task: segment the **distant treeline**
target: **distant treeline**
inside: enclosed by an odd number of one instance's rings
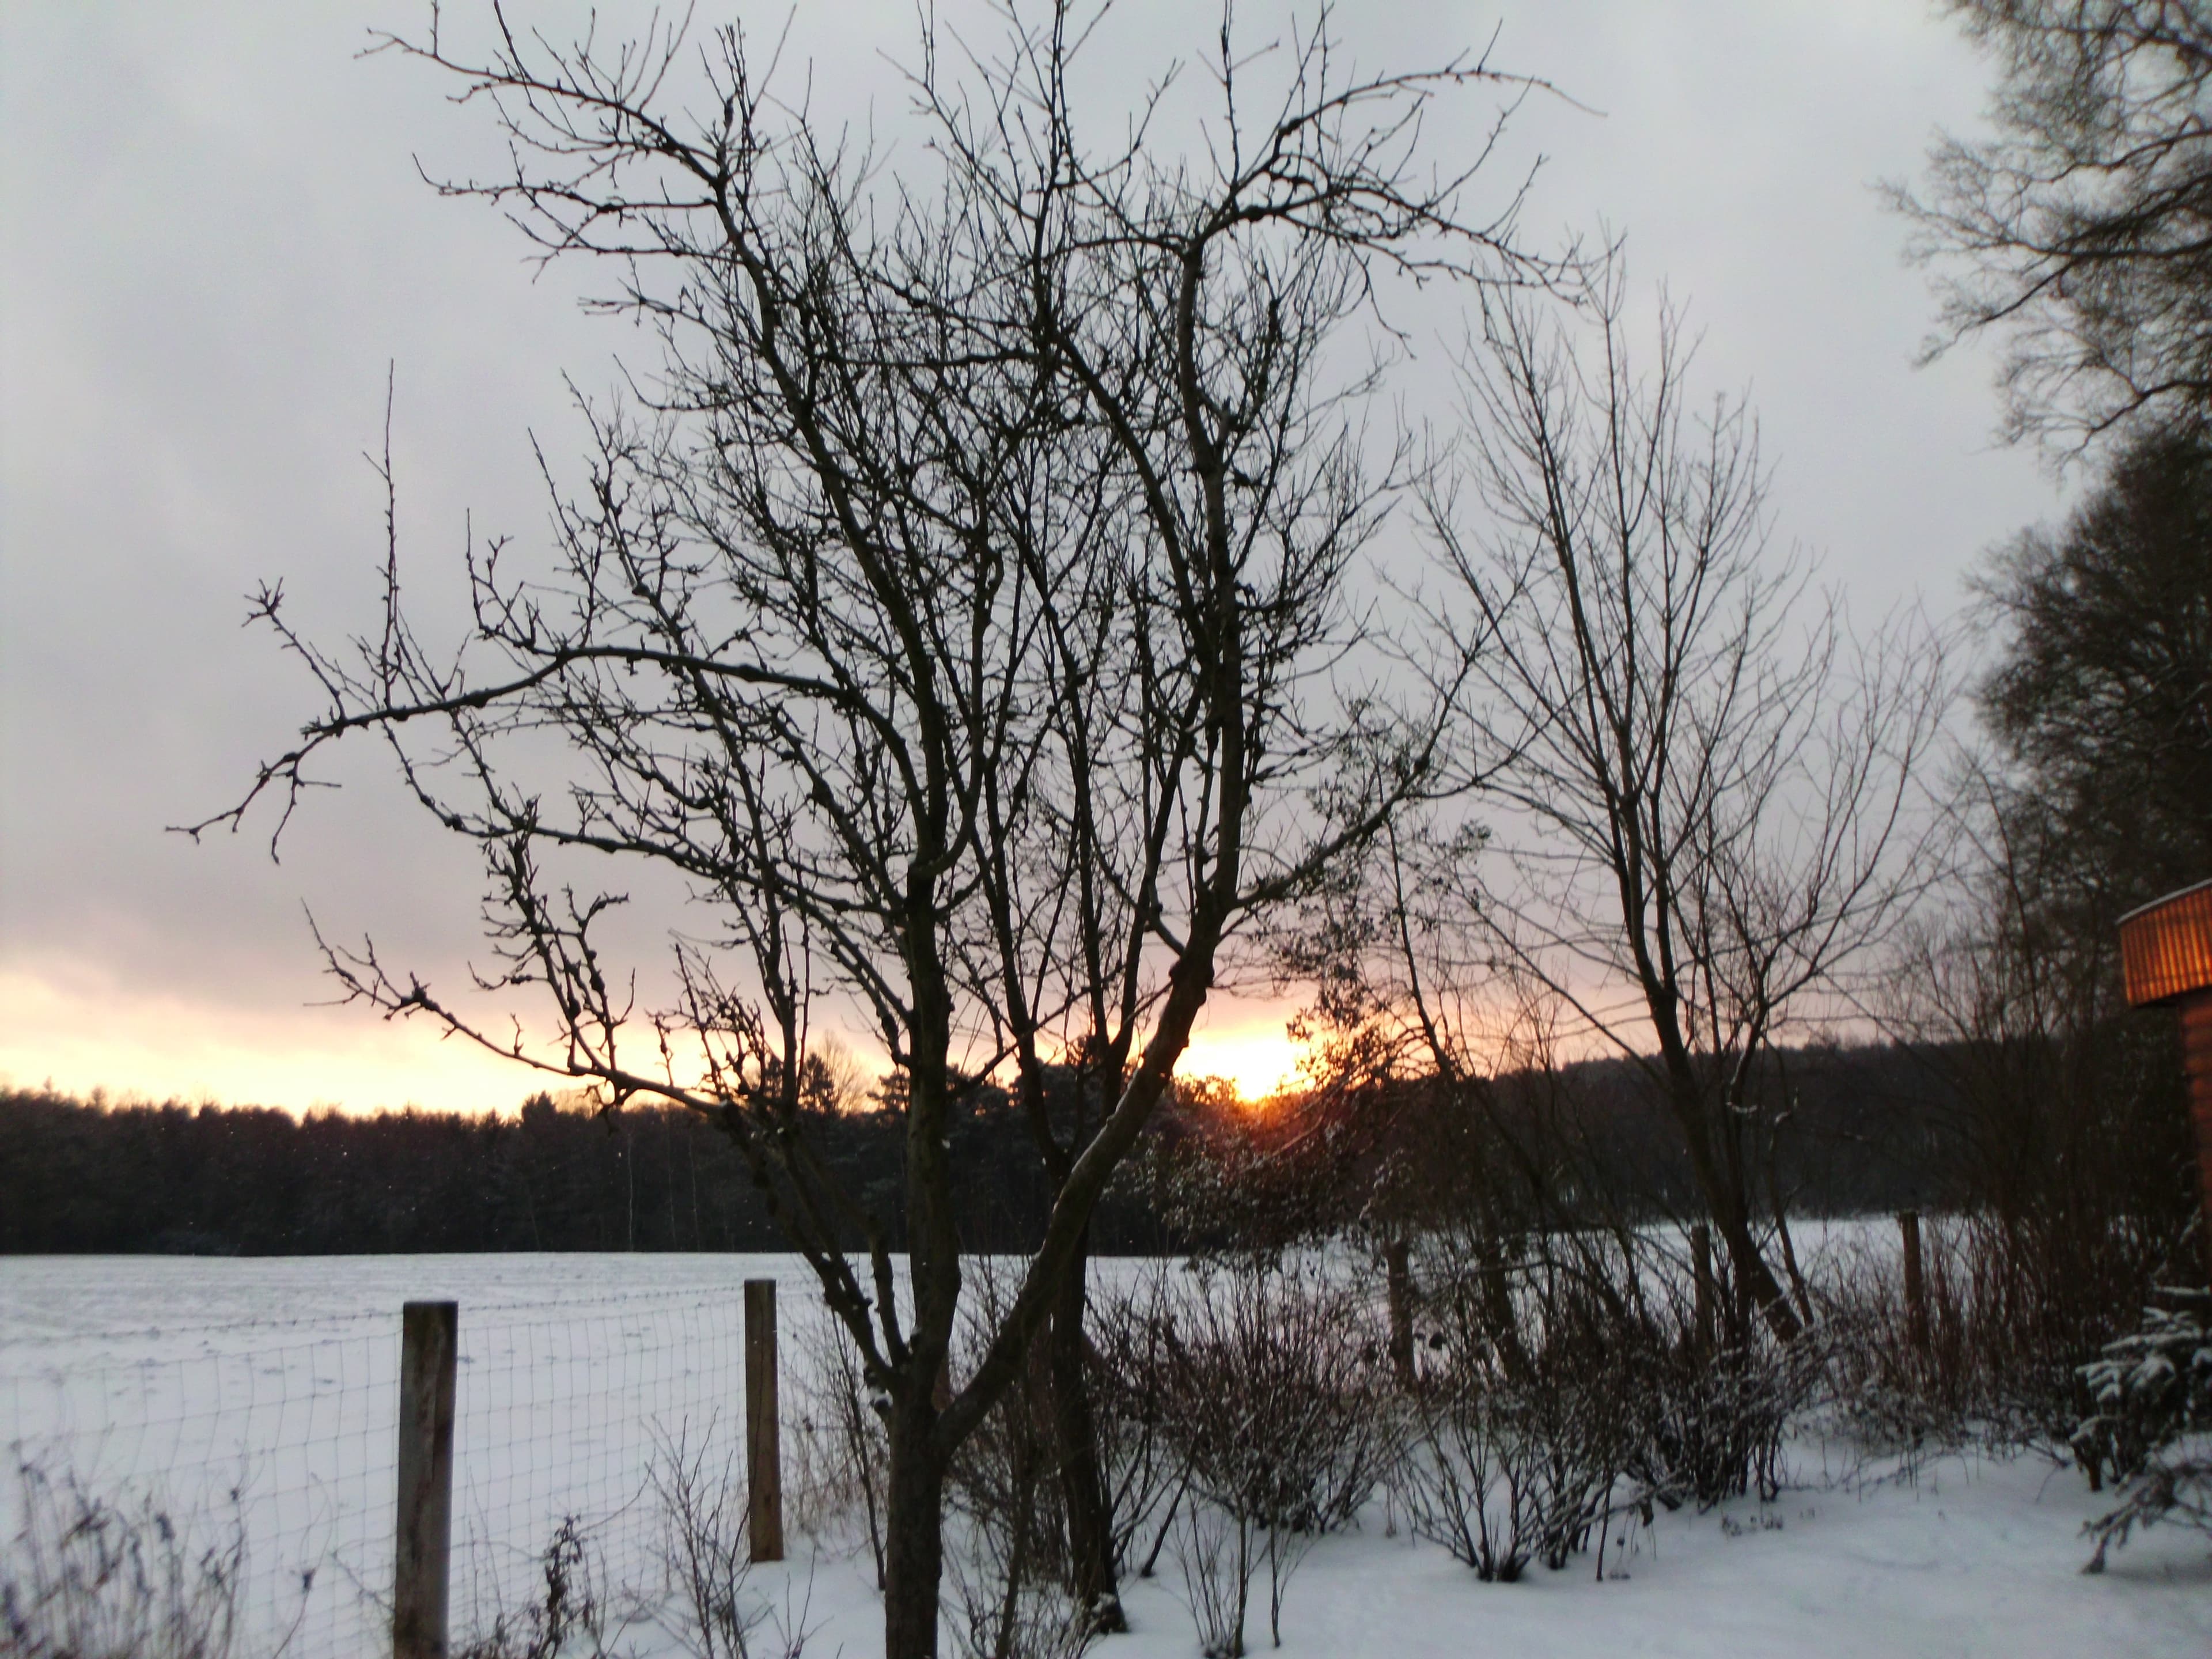
[[[714,1122],[680,1109],[634,1105],[606,1115],[536,1096],[515,1113],[473,1115],[415,1109],[362,1115],[179,1104],[111,1104],[21,1091],[0,1093],[0,1253],[331,1254],[508,1251],[745,1251],[781,1248],[768,1206],[732,1143]],[[1049,1196],[1025,1128],[1003,1109],[970,1112],[955,1133],[954,1157],[969,1178],[966,1212],[974,1249],[1008,1249],[1041,1230]],[[902,1183],[899,1121],[893,1113],[822,1113],[809,1135],[849,1193],[897,1225]],[[1107,1249],[1158,1248],[1144,1233],[1145,1206],[1113,1203],[1102,1211],[1097,1233]]]
[[[735,1148],[715,1122],[678,1110],[635,1106],[606,1115],[536,1097],[514,1113],[469,1115],[417,1110],[368,1115],[76,1100],[46,1091],[0,1091],[0,1253],[311,1254],[509,1251],[741,1251],[781,1248],[774,1220]],[[1846,1213],[1945,1202],[1954,1194],[1954,1120],[1942,1065],[1898,1048],[1802,1049],[1784,1054],[1773,1086],[1785,1092],[1790,1115],[1775,1145],[1771,1184],[1798,1213]],[[1650,1212],[1686,1212],[1695,1193],[1674,1133],[1629,1066],[1617,1062],[1571,1066],[1550,1087],[1527,1078],[1508,1093],[1511,1110],[1566,1115],[1588,1153],[1579,1176]],[[963,1177],[963,1231],[971,1249],[1023,1250],[1040,1235],[1051,1196],[1024,1122],[988,1089],[959,1121],[951,1152]],[[811,1137],[847,1192],[898,1230],[903,1156],[896,1114],[852,1109],[817,1114]],[[1110,1194],[1094,1223],[1094,1248],[1109,1254],[1175,1249],[1149,1182],[1160,1161],[1140,1159]],[[1155,1142],[1178,1135],[1170,1112]]]

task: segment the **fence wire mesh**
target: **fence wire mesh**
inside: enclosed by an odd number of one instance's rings
[[[0,1338],[0,1430],[10,1462],[0,1515],[9,1564],[0,1577],[16,1620],[37,1595],[89,1597],[150,1587],[156,1608],[214,1599],[235,1613],[232,1654],[329,1659],[389,1651],[395,1534],[400,1308],[385,1313]],[[456,1380],[450,1628],[456,1653],[502,1629],[511,1638],[546,1597],[545,1560],[558,1539],[570,1541],[569,1594],[591,1593],[611,1624],[650,1622],[665,1595],[665,1513],[654,1488],[678,1458],[741,1493],[744,1481],[744,1310],[734,1283],[725,1295],[687,1290],[623,1295],[617,1305],[460,1303]],[[790,1366],[792,1285],[783,1297],[785,1369]],[[122,1613],[86,1605],[76,1614],[114,1623]]]

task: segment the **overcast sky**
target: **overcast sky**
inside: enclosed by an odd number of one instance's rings
[[[403,549],[433,605],[469,524],[532,537],[544,522],[529,434],[561,456],[577,447],[562,376],[602,388],[619,353],[653,362],[640,336],[576,309],[587,271],[532,275],[516,235],[481,206],[436,199],[415,166],[459,172],[493,154],[487,124],[420,64],[357,55],[371,25],[415,30],[427,11],[404,0],[72,2],[9,8],[0,38],[0,1076],[16,1085],[287,1104],[512,1106],[528,1080],[414,1033],[329,1007],[302,913],[450,978],[474,945],[476,864],[401,803],[386,767],[368,750],[331,773],[348,787],[310,799],[272,865],[266,831],[196,847],[163,828],[226,806],[317,702],[300,671],[240,623],[252,586],[281,577],[309,629],[331,638],[370,621],[382,498],[362,453],[380,443],[387,363],[394,366]],[[1575,101],[1532,99],[1516,117],[1508,169],[1545,157],[1523,227],[1536,241],[1607,222],[1626,234],[1640,294],[1663,278],[1704,333],[1699,380],[1753,398],[1774,467],[1778,538],[1814,550],[1863,619],[1914,600],[1948,616],[1983,550],[2057,508],[2057,488],[2030,455],[1995,447],[1987,354],[1912,367],[1931,306],[1870,185],[1915,173],[1933,128],[1976,125],[1986,68],[1923,0],[1553,0],[1518,7],[1341,8],[1340,31],[1364,68],[1420,66],[1497,36],[1498,61],[1556,82]],[[811,63],[814,110],[896,137],[897,82],[882,54],[910,55],[911,6],[775,6],[744,13],[757,35],[792,25],[786,84]],[[1092,107],[1129,96],[1170,52],[1206,50],[1206,9],[1170,0],[1125,7],[1089,71]],[[1216,1017],[1212,1038],[1224,1070],[1282,1048],[1279,1011],[1241,1007]],[[1477,132],[1492,106],[1474,100],[1437,142]],[[602,3],[601,31],[619,32],[647,8]],[[1276,27],[1249,4],[1239,24],[1255,42]],[[975,20],[980,6],[940,0],[941,18]]]

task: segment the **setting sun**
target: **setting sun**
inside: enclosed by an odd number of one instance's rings
[[[1245,1102],[1264,1100],[1294,1082],[1304,1052],[1285,1030],[1288,1006],[1218,998],[1207,1009],[1176,1068],[1176,1075],[1187,1079],[1217,1077],[1228,1080]]]

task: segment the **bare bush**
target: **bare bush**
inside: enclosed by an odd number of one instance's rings
[[[1189,1480],[1188,1459],[1170,1433],[1163,1391],[1175,1328],[1165,1266],[1159,1263],[1134,1285],[1102,1287],[1091,1295],[1089,1361],[1093,1405],[1112,1521],[1111,1543],[1116,1573],[1150,1577]]]
[[[1485,1581],[1512,1582],[1520,1577],[1535,1547],[1541,1507],[1524,1459],[1527,1440],[1514,1420],[1512,1395],[1502,1389],[1493,1392],[1475,1375],[1459,1375],[1419,1395],[1419,1439],[1401,1466],[1396,1490],[1415,1534],[1441,1545]]]
[[[787,1495],[795,1502],[794,1524],[823,1538],[831,1534],[841,1520],[858,1515],[879,1589],[884,1579],[884,1530],[889,1449],[887,1431],[871,1403],[860,1355],[840,1322],[821,1321],[800,1344],[809,1361],[805,1381],[794,1393],[799,1406],[798,1433],[790,1438],[799,1453],[796,1480],[787,1484]]]
[[[1399,1454],[1401,1431],[1382,1339],[1359,1297],[1310,1266],[1276,1267],[1246,1261],[1205,1267],[1164,1331],[1158,1387],[1167,1437],[1180,1453],[1194,1503],[1186,1512],[1184,1568],[1204,1641],[1208,1626],[1200,1611],[1234,1589],[1238,1607],[1222,1637],[1241,1652],[1243,1596],[1259,1564],[1269,1572],[1271,1628],[1279,1646],[1283,1591],[1314,1537],[1352,1519]],[[1222,1534],[1207,1507],[1226,1518]]]
[[[1019,1542],[1025,1531],[1018,1515],[1004,1526],[947,1526],[946,1569],[953,1649],[960,1659],[1076,1659],[1097,1639],[1094,1622],[1062,1578],[1040,1572],[1034,1563],[1021,1559]]]
[[[454,1659],[606,1659],[610,1635],[618,1635],[628,1620],[614,1611],[614,1599],[605,1585],[596,1542],[572,1515],[560,1521],[539,1559],[543,1587],[540,1598],[518,1608],[498,1606],[489,1627],[469,1633],[453,1644]]]
[[[608,1576],[598,1536],[575,1516],[562,1518],[539,1557],[540,1590],[536,1599],[519,1607],[498,1605],[490,1623],[453,1644],[454,1659],[601,1659],[636,1650],[622,1639],[641,1626],[656,1626],[680,1653],[702,1659],[796,1659],[808,1639],[806,1597],[778,1609],[748,1585],[750,1566],[744,1482],[732,1457],[713,1462],[704,1449],[713,1439],[712,1427],[696,1447],[687,1428],[659,1432],[646,1495],[659,1512],[658,1584],[614,1583]]]
[[[1297,1532],[1327,1531],[1351,1521],[1396,1456],[1399,1437],[1382,1340],[1360,1298],[1312,1267],[1238,1265],[1204,1269],[1168,1333],[1162,1389],[1170,1433],[1185,1455],[1194,1487],[1231,1513]]]
[[[1399,1466],[1395,1489],[1416,1534],[1440,1543],[1486,1581],[1512,1582],[1534,1558],[1557,1570],[1606,1516],[1621,1474],[1643,1453],[1646,1401],[1620,1338],[1625,1323],[1557,1261],[1522,1264],[1522,1295],[1504,1290],[1493,1248],[1443,1273],[1425,1299],[1431,1328],[1413,1397],[1417,1441]]]
[[[2095,1224],[2077,1215],[2063,1224],[2033,1212],[2012,1218],[1990,1212],[1923,1224],[1925,1339],[1917,1340],[1897,1267],[1886,1250],[1864,1243],[1839,1252],[1817,1289],[1830,1346],[1835,1401],[1845,1423],[1869,1445],[1885,1449],[1927,1449],[1971,1442],[2002,1449],[2033,1449],[2058,1459],[2083,1454],[2073,1443],[2077,1425],[2091,1404],[2081,1371],[2148,1299],[2172,1247],[2163,1228],[2124,1218]]]
[[[22,1659],[227,1659],[236,1645],[247,1548],[239,1490],[230,1492],[228,1519],[207,1528],[149,1497],[131,1505],[94,1493],[72,1473],[58,1476],[35,1462],[19,1460],[16,1469],[21,1524],[0,1564],[0,1649]],[[289,1630],[268,1650],[279,1654],[290,1644]]]
[[[2021,1444],[2038,1438],[2035,1423],[2044,1413],[2021,1410],[2021,1401],[2038,1391],[2032,1379],[2042,1368],[1996,1370],[1979,1291],[1986,1285],[1988,1267],[1972,1230],[1930,1219],[1923,1224],[1923,1327],[1917,1328],[1904,1297],[1900,1273],[1887,1252],[1859,1243],[1839,1253],[1821,1277],[1819,1291],[1831,1351],[1833,1399],[1841,1422],[1867,1449],[1886,1452],[1926,1452],[1977,1440],[2002,1444]],[[2007,1358],[2018,1361],[2014,1341],[2006,1340]]]
[[[1770,1498],[1781,1485],[1783,1438],[1821,1376],[1818,1345],[1803,1338],[1784,1343],[1748,1318],[1749,1300],[1714,1285],[1715,1300],[1737,1310],[1728,1340],[1710,1334],[1680,1265],[1639,1234],[1622,1230],[1507,1240],[1444,1235],[1431,1242],[1416,1382],[1409,1395],[1416,1431],[1393,1483],[1415,1533],[1440,1544],[1485,1580],[1513,1581],[1534,1560],[1559,1570],[1614,1516],[1693,1503],[1704,1507],[1754,1489]]]
[[[1052,1393],[1054,1376],[1043,1336],[1032,1345],[1021,1379],[999,1398],[947,1465],[946,1596],[955,1646],[963,1659],[1075,1659],[1099,1632],[1098,1619],[1075,1592]],[[1016,1288],[994,1261],[979,1258],[972,1266],[955,1355],[963,1368],[980,1362]]]
[[[660,1553],[667,1591],[659,1621],[685,1652],[699,1659],[750,1659],[755,1632],[768,1617],[768,1606],[746,1588],[750,1557],[745,1484],[732,1456],[710,1467],[704,1449],[693,1450],[684,1432],[661,1437],[649,1479],[664,1526]]]
[[[1818,1396],[1826,1374],[1827,1344],[1809,1317],[1815,1310],[1785,1233],[1781,1236],[1794,1296],[1808,1324],[1795,1340],[1784,1340],[1749,1316],[1754,1300],[1725,1254],[1715,1264],[1711,1313],[1700,1313],[1696,1273],[1658,1239],[1641,1234],[1626,1237],[1607,1285],[1585,1305],[1591,1321],[1579,1340],[1605,1345],[1625,1397],[1633,1404],[1632,1449],[1623,1468],[1638,1486],[1638,1503],[1656,1502],[1670,1509],[1688,1502],[1702,1509],[1749,1492],[1771,1500],[1784,1482],[1784,1443],[1791,1426]]]
[[[1178,1553],[1186,1595],[1204,1659],[1241,1659],[1246,1651],[1245,1626],[1255,1564],[1252,1523],[1247,1518],[1202,1502],[1188,1504],[1180,1512]]]
[[[1786,1345],[1754,1332],[1700,1358],[1688,1344],[1655,1344],[1644,1348],[1650,1414],[1643,1450],[1629,1467],[1652,1498],[1671,1508],[1687,1501],[1704,1508],[1749,1492],[1771,1501],[1784,1484],[1784,1443],[1792,1423],[1814,1397],[1823,1376],[1823,1355],[1817,1341],[1805,1340]]]

